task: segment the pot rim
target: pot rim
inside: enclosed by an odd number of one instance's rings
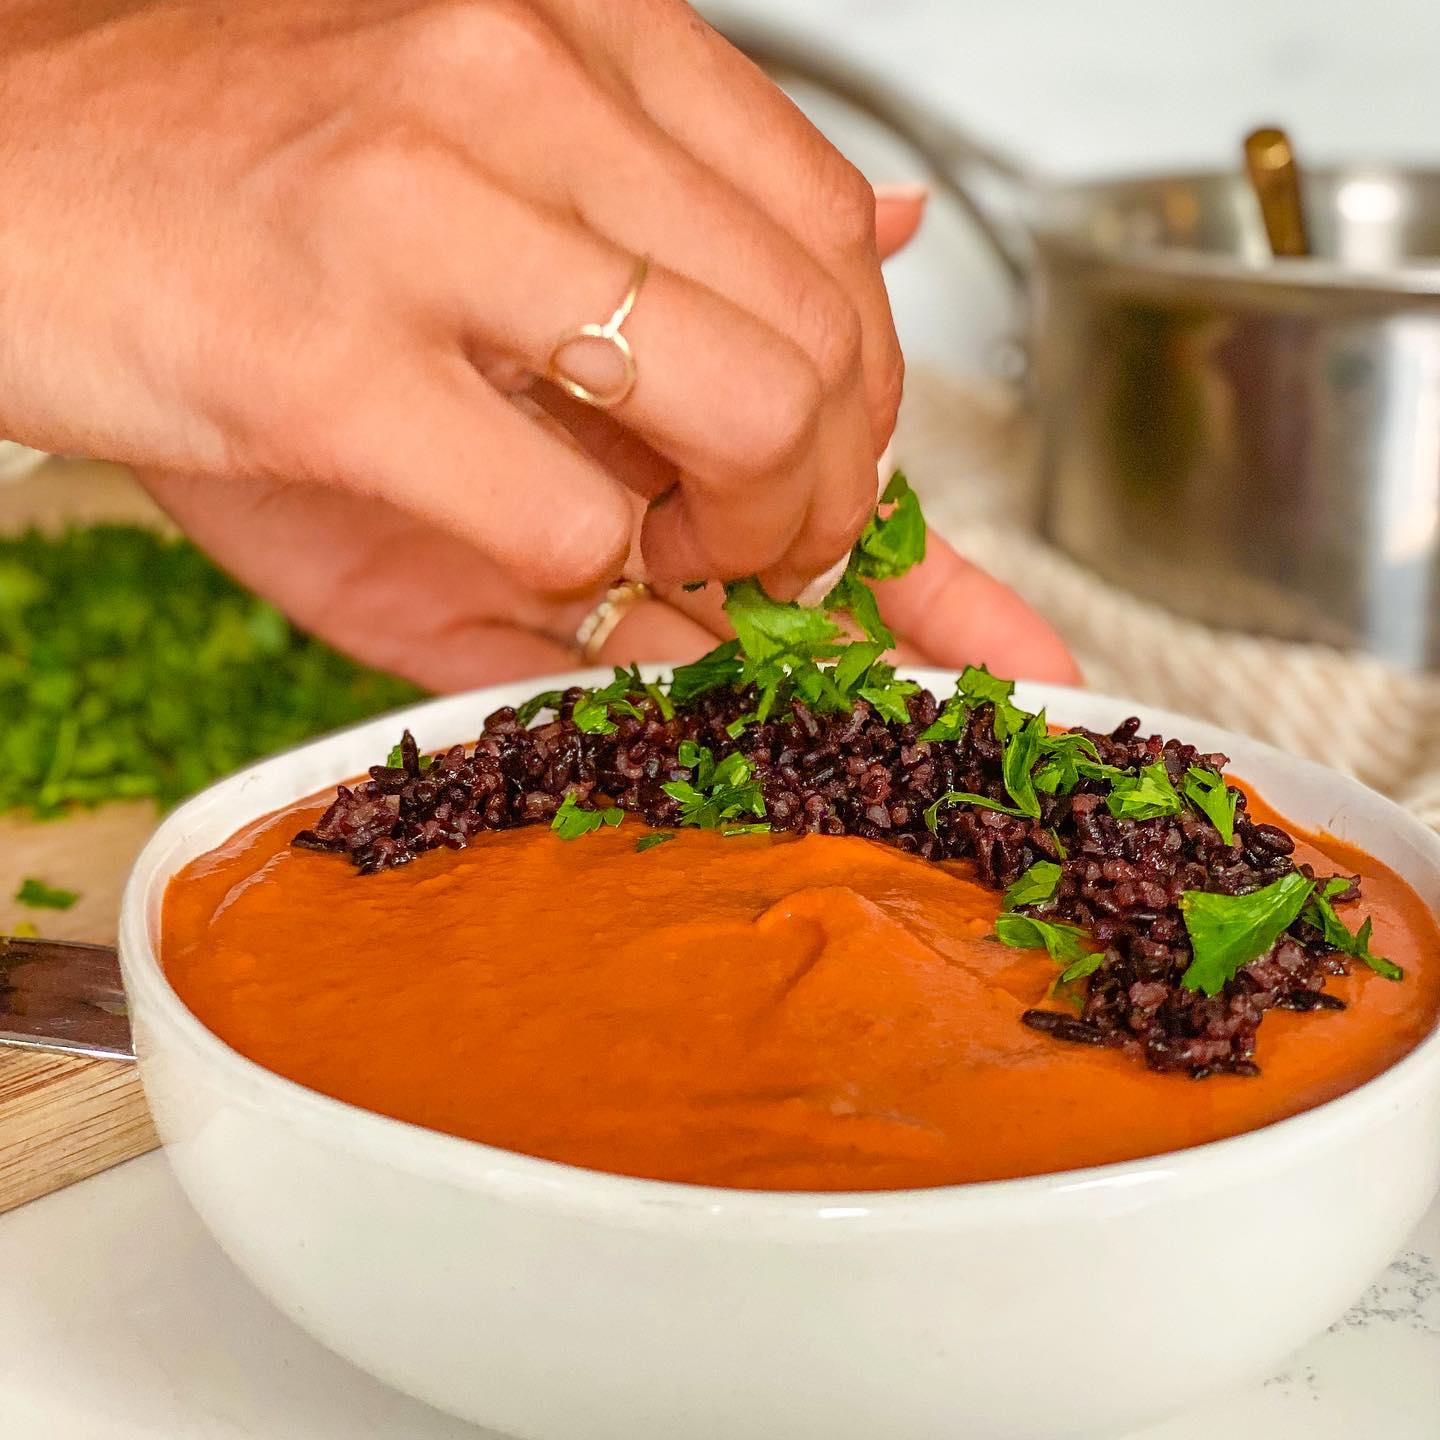
[[[1440,257],[1412,258],[1386,269],[1367,269],[1312,256],[1251,261],[1230,252],[1199,250],[1174,245],[1129,243],[1113,247],[1088,238],[1062,213],[1067,206],[1092,206],[1100,196],[1139,192],[1165,184],[1193,189],[1220,184],[1245,194],[1245,180],[1239,171],[1197,168],[1168,172],[1140,171],[1036,185],[1024,206],[1026,227],[1040,250],[1134,276],[1229,285],[1258,292],[1351,292],[1359,297],[1403,299],[1440,297]],[[1424,182],[1440,194],[1440,168],[1382,163],[1349,162],[1338,165],[1306,167],[1306,179],[1330,187],[1348,180]]]

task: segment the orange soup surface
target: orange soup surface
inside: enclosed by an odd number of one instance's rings
[[[1378,862],[1325,836],[1302,839],[1295,858],[1363,878],[1363,912],[1374,916],[1374,949],[1405,966],[1405,981],[1393,984],[1362,967],[1326,987],[1348,1003],[1345,1012],[1269,1013],[1258,1034],[1259,1078],[1159,1075],[1116,1050],[1063,1044],[1024,1027],[1021,1012],[1042,1003],[1056,968],[1044,953],[1007,949],[990,936],[1000,900],[958,865],[935,865],[858,838],[737,836],[691,831],[637,855],[635,820],[565,843],[544,827],[482,835],[467,850],[433,852],[405,867],[362,878],[343,858],[295,849],[289,839],[319,813],[313,801],[259,821],[176,876],[165,897],[161,956],[172,985],[202,1022],[241,1054],[305,1086],[375,1112],[531,1155],[622,1174],[744,1188],[819,1190],[884,1189],[1016,1177],[1145,1156],[1244,1132],[1318,1104],[1377,1074],[1419,1043],[1440,1010],[1440,929],[1415,892]]]

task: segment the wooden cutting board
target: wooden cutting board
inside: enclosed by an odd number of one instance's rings
[[[145,1107],[135,1067],[132,1063],[64,1057],[0,1049],[0,1213],[155,1147],[158,1142]],[[9,931],[28,920],[44,935],[114,944],[120,894],[129,866],[155,825],[154,809],[148,804],[109,805],[87,815],[44,823],[0,817],[0,928]],[[26,874],[81,895],[69,911],[29,910],[12,899]]]
[[[0,1213],[156,1147],[157,1142],[133,1064],[0,1050]],[[120,894],[129,866],[153,828],[156,816],[150,804],[125,803],[47,823],[0,816],[0,931],[29,921],[45,936],[114,943]],[[123,469],[86,462],[50,461],[17,484],[0,485],[0,530],[16,530],[32,522],[47,527],[71,521],[119,520],[161,524],[162,518]],[[12,899],[26,875],[79,893],[81,899],[68,911],[30,910]]]

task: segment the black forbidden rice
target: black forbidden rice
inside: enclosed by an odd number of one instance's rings
[[[684,739],[709,745],[717,759],[737,749],[752,762],[773,831],[864,837],[931,861],[968,859],[986,886],[1005,888],[1039,859],[1062,864],[1056,897],[1032,913],[1084,927],[1105,952],[1078,1017],[1056,1010],[1028,1010],[1024,1022],[1058,1040],[1119,1047],[1159,1071],[1253,1075],[1256,1031],[1267,1009],[1326,1011],[1344,1004],[1321,991],[1327,977],[1347,972],[1346,959],[1300,924],[1212,998],[1180,985],[1191,955],[1178,900],[1185,890],[1246,894],[1293,870],[1294,839],[1281,828],[1250,819],[1240,794],[1234,843],[1227,846],[1209,820],[1196,813],[1139,821],[1114,819],[1096,782],[1084,781],[1070,796],[1040,796],[1042,817],[1035,821],[958,803],[940,811],[936,834],[926,828],[922,812],[951,788],[1006,801],[991,705],[976,708],[957,741],[922,742],[918,735],[938,716],[939,704],[927,690],[910,697],[910,723],[886,722],[861,700],[847,713],[817,715],[798,702],[732,740],[724,727],[754,709],[754,691],[718,689],[685,703],[668,722],[648,700],[641,718],[617,716],[614,734],[585,734],[570,717],[580,689],[570,689],[553,719],[525,728],[509,706],[487,717],[480,740],[424,760],[407,732],[397,766],[373,766],[369,782],[343,787],[315,827],[295,837],[300,846],[344,854],[366,875],[404,863],[433,848],[461,848],[478,833],[549,822],[568,791],[582,807],[606,800],[658,827],[677,827],[681,808],[660,786],[691,775],[676,756]],[[1141,733],[1133,718],[1106,736],[1089,732],[1106,764],[1133,769],[1162,758],[1177,785],[1192,763],[1222,770],[1227,757]]]

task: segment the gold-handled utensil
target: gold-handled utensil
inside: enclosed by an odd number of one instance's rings
[[[1279,127],[1261,127],[1247,136],[1244,143],[1247,172],[1261,211],[1272,254],[1277,257],[1302,257],[1310,254],[1298,168],[1289,136]]]

